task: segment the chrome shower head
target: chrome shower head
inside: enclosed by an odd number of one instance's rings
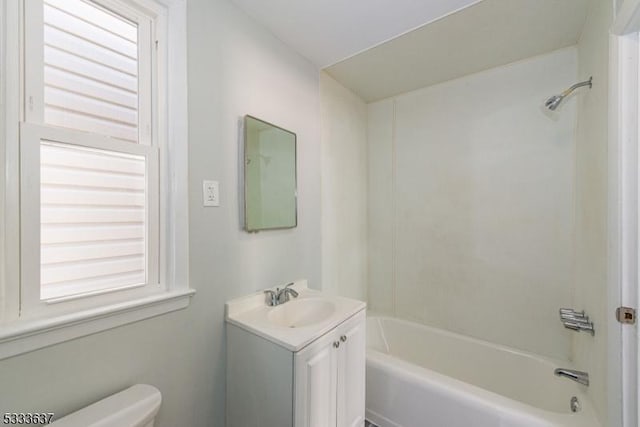
[[[555,111],[564,98],[564,96],[560,95],[554,95],[547,99],[545,103],[545,107],[552,111]]]
[[[552,111],[556,110],[563,100],[566,97],[572,93],[576,89],[583,86],[589,86],[589,88],[592,88],[592,77],[590,77],[589,80],[578,83],[575,84],[568,89],[562,92],[561,94],[552,96],[545,101],[545,107]]]

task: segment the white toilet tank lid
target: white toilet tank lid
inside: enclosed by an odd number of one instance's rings
[[[147,425],[156,415],[161,405],[161,394],[159,390],[151,385],[138,384],[99,401],[66,416],[51,424],[56,427],[139,427]]]

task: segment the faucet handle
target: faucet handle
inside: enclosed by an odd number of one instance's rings
[[[572,320],[564,320],[563,323],[564,327],[576,331],[588,331],[591,335],[595,335],[595,330],[593,322],[586,321]]]
[[[562,308],[558,312],[563,323],[567,321],[573,322],[584,323],[589,323],[589,316],[583,311],[578,312],[572,309]]]
[[[299,293],[295,290],[291,288],[290,287],[294,285],[294,282],[292,282],[288,284],[284,287],[285,291],[291,294],[294,298],[297,298],[299,295]]]
[[[264,293],[266,296],[266,302],[268,306],[276,306],[277,304],[278,295],[277,291],[269,290],[265,290]]]
[[[575,311],[574,309],[568,308],[560,308],[559,311],[561,317],[585,317],[585,314],[586,315],[584,310],[579,312]]]

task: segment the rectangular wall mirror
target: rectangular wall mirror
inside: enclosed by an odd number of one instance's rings
[[[261,230],[291,228],[296,227],[297,223],[296,145],[296,134],[251,116],[247,115],[244,120],[244,160],[245,202],[245,231],[256,232]]]

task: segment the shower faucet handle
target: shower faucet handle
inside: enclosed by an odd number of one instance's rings
[[[584,310],[579,312],[575,311],[574,309],[566,308],[560,308],[559,313],[560,313],[560,317],[564,319],[567,318],[584,318],[588,319],[588,317],[585,312]]]
[[[595,334],[595,330],[593,322],[591,322],[588,315],[586,315],[585,311],[578,312],[573,309],[567,308],[559,308],[560,319],[565,328],[570,329],[576,331],[586,331],[593,335]]]

